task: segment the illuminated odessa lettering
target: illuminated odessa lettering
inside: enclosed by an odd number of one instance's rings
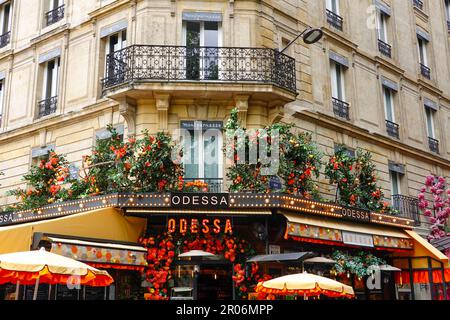
[[[207,208],[210,209],[227,209],[229,206],[229,194],[185,194],[173,193],[171,199],[171,207],[181,209],[196,209],[194,208],[203,209]]]
[[[211,233],[218,234],[222,232],[225,234],[231,234],[233,233],[231,220],[229,219],[224,220],[220,219],[205,219],[198,220],[200,219],[178,219],[180,220],[172,219],[168,220],[167,231],[172,234],[175,233],[186,234],[188,230],[193,234],[204,233],[202,234],[207,234]]]

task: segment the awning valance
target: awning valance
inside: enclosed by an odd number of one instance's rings
[[[17,252],[30,250],[34,233],[60,234],[77,237],[103,239],[113,239],[117,241],[132,242],[136,243],[146,226],[146,220],[144,219],[129,217],[124,217],[118,209],[112,208],[108,208],[72,215],[61,218],[5,227],[0,227],[0,254],[5,253]]]
[[[109,242],[92,239],[93,241],[77,240],[51,236],[45,236],[40,239],[40,241],[47,241],[51,243],[51,252],[60,255],[88,263],[92,263],[98,266],[105,265],[114,268],[114,265],[136,267],[146,267],[146,261],[147,249],[136,245],[127,245],[113,242]]]
[[[353,246],[376,247],[390,249],[402,249],[411,250],[413,247],[413,242],[410,237],[401,230],[393,228],[374,225],[367,225],[359,224],[343,221],[338,221],[316,217],[301,216],[296,214],[288,213],[282,213],[288,220],[286,235],[288,237],[312,239],[343,244]]]
[[[311,252],[301,252],[297,253],[288,253],[282,254],[262,255],[256,256],[246,261],[250,263],[255,262],[262,263],[267,262],[265,263],[272,262],[300,262],[310,257],[313,257],[315,254]]]
[[[449,261],[448,257],[436,248],[431,244],[424,238],[415,232],[410,230],[405,230],[404,232],[413,239],[414,243],[414,249],[411,255],[407,255],[407,256],[415,258],[416,261],[413,261],[413,268],[428,268],[428,261],[423,257],[430,257],[436,260],[442,262],[446,267]],[[397,256],[406,256],[400,254]],[[433,264],[434,267],[438,266]]]

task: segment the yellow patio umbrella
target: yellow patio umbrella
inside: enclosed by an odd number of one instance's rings
[[[75,284],[99,287],[104,286],[108,286],[115,280],[105,271],[99,270],[88,265],[72,259],[48,252],[43,248],[37,251],[20,252],[0,255],[0,284],[13,283],[17,283],[16,296],[18,300],[18,289],[20,284],[26,285],[35,284],[33,300],[36,300],[39,283],[54,284],[64,284],[71,285]]]
[[[307,273],[303,273],[299,274],[296,274],[284,276],[267,281],[259,283],[256,288],[256,292],[277,295],[302,295],[306,297],[317,296],[323,295],[336,298],[340,297],[347,298],[353,298],[355,295],[352,287],[331,279]]]

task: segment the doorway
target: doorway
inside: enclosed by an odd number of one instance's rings
[[[183,288],[186,291],[191,291],[193,300],[207,301],[226,300],[233,300],[232,264],[224,262],[205,262],[179,261],[176,267],[175,278],[175,286],[171,292],[176,292]]]

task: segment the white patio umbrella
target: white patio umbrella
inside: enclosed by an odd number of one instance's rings
[[[16,283],[16,301],[18,298],[18,289],[20,284],[28,285],[35,284],[33,299],[36,301],[39,283],[54,284],[65,284],[69,285],[75,282],[78,284],[99,287],[104,286],[108,286],[115,280],[105,271],[99,270],[88,265],[72,259],[48,252],[43,248],[37,251],[20,252],[0,255],[0,284],[9,283]]]

